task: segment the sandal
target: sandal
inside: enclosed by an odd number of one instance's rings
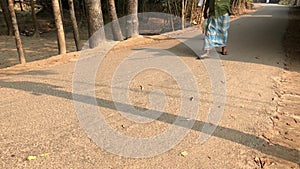
[[[228,52],[226,51],[222,51],[221,54],[224,55],[228,55]]]
[[[208,56],[210,55],[206,53],[204,54],[203,54],[197,57],[198,60],[206,58],[210,57]]]
[[[222,47],[222,51],[221,54],[224,55],[228,55],[227,48],[226,47]]]

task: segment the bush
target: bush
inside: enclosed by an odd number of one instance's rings
[[[279,5],[288,5],[288,1],[286,0],[280,0],[279,3]]]
[[[280,0],[279,3],[279,5],[287,5],[291,6],[294,5],[295,1],[293,0]]]

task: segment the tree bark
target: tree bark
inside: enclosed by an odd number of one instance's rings
[[[93,48],[97,46],[102,42],[106,40],[104,28],[104,23],[103,18],[101,5],[101,1],[99,0],[85,0],[87,11],[88,18],[89,44],[90,48]]]
[[[127,15],[128,13],[127,20],[127,35],[126,37],[128,38],[136,36],[140,35],[139,34],[139,30],[138,13],[138,0],[127,0]]]
[[[7,35],[12,36],[13,34],[13,29],[10,13],[8,7],[7,0],[1,0],[1,6],[5,21],[5,22],[7,26]]]
[[[22,4],[22,0],[17,1],[19,2],[20,7],[21,11],[24,11],[23,8]]]
[[[38,26],[36,15],[35,10],[35,4],[34,0],[30,0],[31,6],[31,14],[35,29],[35,33],[34,33],[33,37],[37,37],[36,38],[40,37]]]
[[[175,31],[174,23],[173,19],[172,8],[169,0],[167,2],[168,9],[170,14],[169,17],[170,15],[170,22],[172,29],[172,31]]]
[[[21,64],[25,64],[26,62],[23,49],[20,35],[18,27],[17,20],[14,8],[14,4],[13,0],[8,0],[9,5],[9,9],[11,17],[11,19],[13,27],[15,37],[16,45],[19,57],[19,60]]]
[[[59,0],[59,7],[61,15],[62,23],[64,23],[64,16],[63,11],[62,0]]]
[[[58,0],[52,0],[53,9],[55,21],[56,25],[57,33],[58,44],[59,54],[65,54],[66,52],[66,46],[64,30],[63,26],[62,19],[60,11],[59,4]]]
[[[182,0],[182,12],[181,16],[182,14],[181,19],[181,23],[182,31],[185,27],[185,0]]]
[[[109,14],[112,20],[112,23],[111,24],[113,32],[114,40],[118,41],[123,40],[123,37],[121,29],[119,24],[118,17],[116,11],[115,4],[115,0],[108,0],[109,12]]]
[[[77,51],[80,51],[81,50],[81,46],[79,33],[78,28],[76,17],[75,15],[74,4],[73,0],[68,0],[70,15],[72,23],[73,29],[74,38],[76,46]]]

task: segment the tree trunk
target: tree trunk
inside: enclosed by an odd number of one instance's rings
[[[182,31],[185,27],[185,0],[182,0],[182,12],[181,16],[182,14],[181,19],[181,23]]]
[[[196,21],[199,26],[201,27],[203,19],[204,10],[204,6],[206,5],[202,5],[200,8],[199,13],[197,13]],[[206,4],[206,0],[203,0],[203,4]],[[197,4],[197,3],[195,5],[199,6]]]
[[[110,16],[112,20],[112,28],[114,39],[114,40],[118,41],[123,40],[123,37],[119,23],[118,18],[116,11],[115,4],[115,0],[108,0],[109,12]]]
[[[2,12],[4,16],[5,22],[7,26],[7,35],[12,36],[13,34],[13,29],[10,13],[8,7],[7,0],[1,0],[1,4]]]
[[[21,64],[25,64],[26,62],[23,49],[20,35],[18,27],[16,15],[14,9],[14,4],[13,0],[8,0],[9,5],[9,9],[11,17],[11,19],[13,27],[15,37],[16,45],[19,57],[20,62]]]
[[[65,54],[66,52],[66,44],[65,39],[64,30],[62,22],[61,14],[60,11],[59,4],[58,0],[52,0],[53,9],[54,15],[56,26],[57,32],[58,46],[59,50],[59,54]]]
[[[80,51],[81,49],[80,37],[79,34],[77,22],[75,14],[74,5],[73,0],[68,0],[70,15],[72,23],[73,29],[74,38],[76,46],[77,51]]]
[[[37,37],[36,38],[40,37],[38,26],[37,20],[36,17],[35,8],[35,4],[34,0],[30,0],[31,6],[31,12],[32,18],[34,25],[35,29],[35,33],[34,33],[33,37]]]
[[[61,15],[62,23],[64,23],[64,19],[63,10],[62,2],[63,1],[59,0],[59,7]]]
[[[24,11],[23,8],[22,4],[22,0],[17,1],[19,2],[20,7],[21,11]]]
[[[85,0],[87,11],[88,18],[89,44],[90,48],[93,48],[97,46],[102,42],[106,40],[104,28],[104,23],[103,18],[101,5],[101,1],[99,0]]]
[[[139,34],[139,30],[138,13],[138,0],[127,0],[127,14],[128,12],[127,21],[127,35],[126,37],[128,38],[136,36],[140,35]]]
[[[175,31],[174,23],[173,19],[172,8],[169,0],[167,2],[168,9],[170,14],[170,22],[172,29],[172,31]]]

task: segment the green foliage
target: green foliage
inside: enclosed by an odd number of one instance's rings
[[[293,0],[280,0],[279,3],[279,5],[286,5],[290,6],[294,5],[295,1]]]
[[[279,3],[279,5],[289,5],[288,1],[286,0],[280,0]]]

